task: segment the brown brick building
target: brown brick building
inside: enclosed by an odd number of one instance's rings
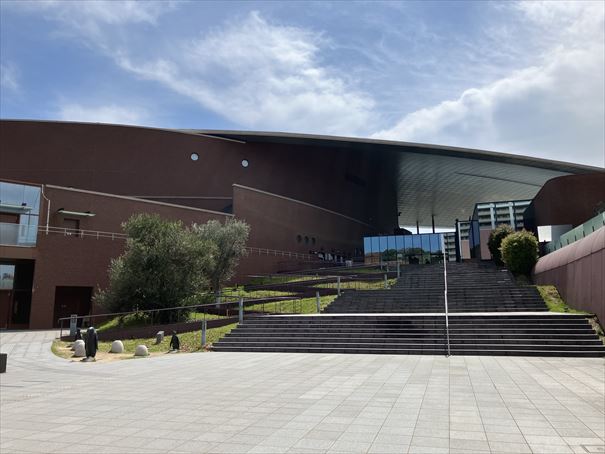
[[[123,250],[121,223],[137,212],[152,212],[190,224],[236,216],[251,224],[250,255],[240,264],[237,280],[242,281],[249,274],[299,268],[321,258],[338,261],[362,256],[363,236],[393,233],[400,225],[452,226],[455,218],[464,218],[477,200],[510,200],[532,198],[544,182],[554,177],[599,170],[584,166],[448,147],[369,140],[297,135],[293,134],[169,130],[111,125],[34,121],[1,120],[0,131],[0,327],[46,328],[53,325],[59,316],[88,313],[95,288],[106,286],[109,261]]]

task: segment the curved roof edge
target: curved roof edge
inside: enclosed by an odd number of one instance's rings
[[[182,130],[185,132],[202,134],[206,136],[226,138],[248,142],[260,142],[285,143],[301,145],[344,147],[363,149],[379,147],[396,151],[404,147],[408,152],[436,154],[457,157],[462,157],[536,167],[573,173],[605,172],[605,168],[567,162],[485,150],[451,146],[377,139],[307,134],[280,132],[246,131],[220,130]]]
[[[477,149],[440,145],[397,141],[378,139],[281,132],[225,130],[165,128],[158,127],[92,122],[28,119],[0,119],[0,124],[6,122],[76,124],[145,129],[200,136],[243,143],[248,142],[263,142],[318,146],[339,147],[358,149],[373,149],[380,148],[393,151],[405,151],[422,154],[424,153],[499,162],[555,170],[574,174],[581,173],[605,172],[605,168],[573,163]]]

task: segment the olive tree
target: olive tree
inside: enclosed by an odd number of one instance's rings
[[[157,309],[184,305],[186,299],[206,289],[209,282],[207,277],[214,254],[214,244],[195,235],[179,221],[166,220],[155,214],[136,214],[122,225],[127,237],[125,251],[121,256],[111,261],[109,269],[109,287],[97,294],[95,300],[112,312]],[[167,313],[160,317],[164,321],[171,316]]]
[[[212,289],[215,295],[216,301],[218,304],[222,286],[235,274],[235,270],[240,259],[247,254],[246,245],[249,236],[250,228],[246,222],[239,220],[231,219],[227,219],[223,225],[218,220],[211,220],[204,224],[194,224],[191,231],[204,243],[208,243],[214,246],[211,259],[207,271],[207,275]]]

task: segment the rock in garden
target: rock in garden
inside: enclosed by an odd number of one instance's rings
[[[112,343],[110,351],[112,353],[123,353],[124,351],[124,347],[122,341],[118,340],[116,340],[112,342]]]
[[[163,341],[164,337],[164,331],[159,331],[156,335],[156,345],[161,343]]]
[[[74,354],[73,357],[85,357],[86,355],[85,343],[84,340],[78,340],[73,343]]]
[[[147,347],[144,345],[138,345],[135,350],[135,356],[147,356],[149,355]]]

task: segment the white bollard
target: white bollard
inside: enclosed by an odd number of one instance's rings
[[[206,346],[207,334],[207,324],[206,320],[203,320],[202,323],[201,338],[201,342],[202,348],[205,344]]]
[[[388,281],[387,274],[384,274],[384,288],[387,289],[388,289]]]
[[[321,304],[319,291],[316,291],[316,301],[317,313],[320,313],[321,311]]]
[[[401,276],[400,262],[398,260],[397,265],[397,278],[400,278]]]

